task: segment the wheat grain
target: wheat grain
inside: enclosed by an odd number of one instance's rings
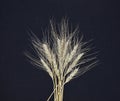
[[[49,74],[51,78],[53,78],[53,74],[50,68],[42,58],[41,57],[41,62],[45,68],[45,69]]]
[[[77,71],[78,73],[78,68],[77,68],[73,70],[66,79],[65,83],[67,83],[71,80],[72,80],[75,75],[76,77]]]
[[[52,63],[51,54],[49,48],[48,50],[48,45],[44,44],[43,43],[43,47],[46,57],[50,63]]]
[[[78,48],[78,44],[76,44],[70,54],[68,60],[69,63],[74,56],[75,55]]]
[[[83,55],[85,53],[80,53],[82,54],[79,54],[76,58],[68,68],[67,73],[65,74],[67,74],[72,71],[72,70],[76,65],[80,59]]]
[[[55,72],[58,77],[59,75],[59,71],[58,66],[56,60],[55,54],[53,53],[52,57],[53,67]]]

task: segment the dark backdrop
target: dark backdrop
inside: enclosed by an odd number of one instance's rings
[[[84,33],[85,39],[89,39],[93,38],[96,49],[100,51],[98,57],[100,61],[100,65],[97,66],[79,78],[75,79],[65,86],[64,101],[120,101],[120,82],[119,78],[120,74],[120,67],[119,63],[120,55],[120,39],[119,34],[120,34],[119,5],[119,0],[1,0],[0,3],[0,46],[0,94],[0,101],[46,101],[47,98],[52,91],[52,82],[50,78],[46,72],[39,70],[35,69],[26,59],[23,53],[29,46],[29,37],[27,31],[29,28],[41,39],[42,28],[44,30],[47,26],[51,17],[55,18],[58,23],[62,17],[67,16],[72,24],[75,25],[79,24],[81,32]]]

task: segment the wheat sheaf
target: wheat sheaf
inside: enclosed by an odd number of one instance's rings
[[[36,66],[41,68],[47,72],[51,78],[53,82],[53,91],[49,97],[48,97],[47,101],[49,101],[52,95],[54,95],[54,101],[63,101],[63,99],[64,85],[69,82],[76,77],[80,76],[90,69],[96,65],[98,61],[95,56],[90,55],[95,53],[90,53],[89,55],[89,51],[92,49],[88,46],[89,42],[83,42],[83,35],[80,35],[79,29],[78,27],[74,29],[70,28],[69,29],[69,24],[67,19],[62,19],[60,23],[58,24],[54,23],[54,21],[52,20],[50,20],[50,26],[49,33],[45,34],[44,36],[45,36],[44,40],[40,41],[40,40],[37,36],[32,34],[31,37],[31,42],[37,56],[38,57],[36,57],[32,55],[27,52],[24,54],[28,57],[32,64],[33,64]]]

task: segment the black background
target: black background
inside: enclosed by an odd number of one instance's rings
[[[41,39],[41,35],[42,31],[41,28],[44,29],[48,26],[49,20],[52,17],[54,17],[58,23],[62,17],[67,16],[70,22],[73,26],[79,24],[81,33],[82,31],[86,39],[90,39],[93,38],[96,49],[100,51],[98,57],[100,61],[100,65],[88,72],[82,76],[72,81],[65,86],[64,101],[120,101],[120,82],[119,78],[120,74],[120,67],[119,63],[120,55],[120,39],[119,34],[120,34],[119,5],[119,0],[1,0],[0,3],[0,46],[0,94],[0,101],[46,101],[47,98],[52,91],[52,82],[50,78],[46,72],[36,69],[27,61],[23,53],[27,49],[29,45],[29,37],[27,31],[28,27]]]

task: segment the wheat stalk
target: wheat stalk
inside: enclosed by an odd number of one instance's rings
[[[32,64],[44,69],[50,76],[52,78],[54,90],[50,96],[47,101],[49,101],[49,100],[53,93],[54,95],[54,101],[63,101],[63,99],[64,85],[69,82],[76,77],[81,75],[87,71],[91,68],[91,63],[96,64],[95,59],[97,58],[94,58],[94,62],[90,62],[90,64],[88,65],[83,68],[82,69],[81,64],[84,64],[89,61],[93,59],[90,58],[89,60],[89,57],[85,58],[83,57],[90,55],[86,52],[88,52],[88,49],[84,47],[83,49],[83,47],[86,42],[82,42],[82,40],[75,36],[77,35],[74,35],[78,33],[78,29],[72,30],[70,31],[68,26],[68,22],[66,19],[62,19],[60,26],[56,26],[50,19],[51,30],[50,28],[51,36],[45,40],[42,41],[42,42],[34,35],[31,36],[31,41],[34,48],[38,57],[39,58],[36,58],[31,55],[27,53],[25,55],[31,60]]]

